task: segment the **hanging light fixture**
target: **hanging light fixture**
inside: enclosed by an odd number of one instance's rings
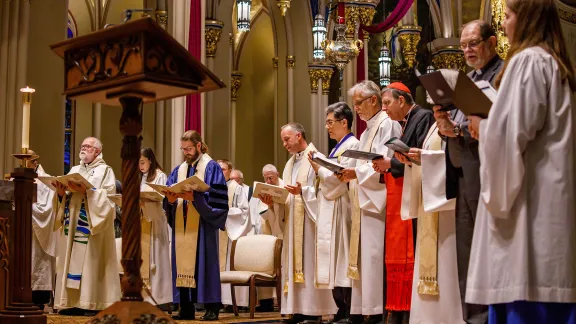
[[[383,87],[390,85],[391,65],[391,61],[390,52],[386,46],[386,42],[385,40],[381,48],[380,53],[378,60],[379,64],[380,84]]]
[[[432,73],[436,71],[433,65],[431,63],[426,69],[426,74],[428,74]]]
[[[237,26],[238,30],[242,32],[246,32],[250,30],[250,16],[251,4],[251,0],[237,0]]]
[[[323,60],[325,57],[325,51],[323,45],[326,38],[327,30],[325,26],[324,18],[320,12],[315,16],[314,24],[312,29],[314,42],[313,57],[316,60]]]

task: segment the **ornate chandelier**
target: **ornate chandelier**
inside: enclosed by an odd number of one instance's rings
[[[387,87],[390,83],[391,67],[391,60],[390,53],[386,45],[386,41],[385,40],[381,48],[380,53],[378,60],[379,65],[380,85],[383,87]]]
[[[250,30],[250,16],[251,4],[251,0],[237,0],[237,26],[238,30],[242,32],[246,32]]]
[[[312,29],[314,42],[313,57],[316,60],[321,60],[325,58],[325,51],[323,45],[325,43],[326,37],[327,32],[322,14],[318,13],[315,18],[313,27]]]
[[[327,58],[338,67],[338,69],[342,72],[345,66],[352,60],[358,56],[360,50],[363,46],[363,42],[359,39],[347,40],[345,36],[346,27],[343,17],[338,17],[338,22],[333,29],[336,31],[337,35],[335,40],[326,40],[324,43],[324,47]]]

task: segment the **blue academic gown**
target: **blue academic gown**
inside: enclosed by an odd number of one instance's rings
[[[182,289],[182,294],[186,291],[190,294],[188,301],[202,303],[221,303],[221,291],[219,257],[219,230],[224,230],[228,211],[228,199],[226,182],[222,171],[218,163],[212,160],[207,163],[204,180],[211,188],[207,193],[194,192],[194,206],[200,215],[195,274],[197,289]],[[164,206],[168,220],[172,227],[172,267],[173,303],[180,303],[180,297],[181,289],[176,288],[175,218],[176,204],[170,204],[165,197]],[[179,166],[176,166],[168,177],[166,185],[170,186],[177,182]],[[193,176],[196,172],[196,164],[188,168],[187,178]],[[186,213],[188,201],[184,201],[184,213]]]

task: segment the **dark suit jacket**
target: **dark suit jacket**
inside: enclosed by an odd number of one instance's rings
[[[461,124],[461,131],[463,136],[456,138],[447,138],[446,153],[446,193],[447,199],[456,198],[459,188],[458,189],[459,178],[463,177],[466,184],[466,190],[467,200],[478,200],[480,193],[480,177],[479,172],[480,162],[478,152],[478,142],[471,137],[465,115],[460,110],[453,110],[450,115],[454,121]],[[472,71],[468,75],[474,82],[484,80],[489,82],[493,85],[497,75],[505,63],[499,56],[495,56],[484,68],[479,71]],[[452,161],[458,161],[460,165],[454,165]]]

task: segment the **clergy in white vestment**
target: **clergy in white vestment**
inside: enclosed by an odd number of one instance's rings
[[[348,276],[353,279],[352,286],[351,313],[351,318],[354,323],[361,321],[361,315],[370,315],[369,322],[381,322],[384,309],[384,247],[386,204],[386,186],[380,174],[373,169],[371,162],[362,160],[356,160],[355,165],[342,171],[338,177],[343,181],[349,181],[349,189],[351,205],[351,222],[350,252],[348,270]],[[381,94],[380,89],[374,82],[367,80],[357,84],[348,91],[349,95],[353,98],[354,108],[360,119],[367,122],[367,129],[361,134],[358,150],[376,153],[392,158],[393,152],[384,145],[391,137],[400,137],[401,128],[399,123],[390,119],[388,115],[381,110]]]
[[[229,208],[226,223],[226,231],[219,231],[220,238],[219,252],[220,260],[220,271],[230,271],[230,261],[232,242],[237,239],[248,234],[252,228],[252,226],[249,215],[249,208],[247,196],[240,184],[230,178],[233,167],[232,163],[228,160],[223,159],[217,161],[221,168],[225,178],[228,190],[228,202]],[[237,306],[245,307],[249,307],[249,287],[236,287],[235,292]],[[230,284],[221,284],[222,294],[222,303],[225,307],[224,312],[231,312],[232,301],[231,288]]]
[[[349,253],[351,218],[351,209],[348,188],[348,184],[339,180],[334,172],[327,169],[310,160],[311,163],[319,178],[319,182],[317,198],[318,200],[316,244],[316,255],[317,269],[315,283],[318,289],[332,289],[333,298],[339,310],[332,320],[332,322],[347,321],[350,315],[351,299],[351,280],[347,275]],[[359,141],[351,132],[353,120],[353,112],[345,102],[338,102],[327,107],[325,124],[330,138],[336,140],[337,144],[331,151],[328,158],[346,167],[355,167],[356,160],[340,156],[348,149],[357,149]]]
[[[575,135],[576,117],[576,81],[574,67],[570,61],[561,30],[557,7],[553,1],[507,1],[505,30],[510,42],[507,62],[497,82],[498,94],[486,120],[469,116],[472,135],[479,139],[481,193],[474,231],[468,276],[466,298],[467,303],[489,305],[489,323],[574,323],[576,316],[576,207],[576,139]]]
[[[233,169],[230,174],[230,179],[231,179],[235,181],[243,187],[244,193],[247,197],[248,201],[250,201],[252,197],[252,193],[253,188],[249,186],[244,183],[244,178],[243,173],[241,170],[237,169]]]
[[[462,307],[460,303],[460,293],[458,277],[456,246],[455,221],[455,199],[446,199],[446,180],[445,143],[438,133],[438,126],[434,123],[425,138],[421,149],[411,147],[408,155],[413,161],[420,162],[420,166],[414,163],[404,169],[401,215],[403,220],[418,218],[415,252],[415,260],[411,302],[410,323],[417,324],[435,323],[440,324],[465,323],[462,317]],[[451,88],[455,87],[459,72],[455,70],[439,69]],[[427,96],[428,103],[434,104],[431,98]]]
[[[258,200],[257,204],[258,204],[257,208],[251,208],[251,219],[255,228],[255,232],[258,234],[266,234],[273,235],[283,240],[284,226],[284,218],[277,218],[273,216],[279,213],[284,213],[284,205],[276,203],[269,199],[265,202],[258,197],[253,198]],[[274,165],[268,164],[264,166],[262,171],[265,183],[281,187],[285,186],[283,179],[279,177],[279,173]],[[258,216],[254,214],[258,212]]]
[[[278,212],[270,209],[266,212],[264,218],[272,224],[276,223],[285,222],[284,233],[282,264],[282,280],[284,288],[281,298],[281,313],[295,315],[287,322],[292,323],[298,323],[305,320],[319,321],[322,315],[335,314],[337,310],[330,290],[315,288],[315,275],[318,265],[315,259],[316,226],[315,222],[317,210],[316,187],[316,174],[307,158],[308,153],[316,150],[312,143],[307,144],[304,127],[297,123],[290,123],[282,127],[281,136],[284,146],[292,156],[286,164],[283,175],[286,186],[285,187],[290,193],[286,205],[281,205]],[[259,197],[266,203],[270,203],[271,197],[268,195]]]
[[[148,201],[141,199],[141,205],[142,217],[141,221],[142,235],[141,239],[142,249],[142,257],[141,274],[146,288],[143,294],[145,300],[153,304],[162,305],[170,304],[173,300],[172,281],[172,274],[170,254],[171,249],[169,237],[172,236],[168,228],[167,219],[161,202]],[[150,148],[142,148],[139,163],[139,167],[142,174],[141,187],[141,191],[154,191],[147,183],[165,185],[167,181],[167,177],[161,168],[152,149]]]
[[[32,297],[34,304],[38,305],[42,311],[45,305],[49,303],[53,289],[53,282],[55,273],[56,251],[58,237],[53,230],[54,226],[53,207],[53,200],[55,192],[39,180],[35,179],[37,190],[36,202],[32,206],[32,215],[33,219],[32,226],[33,230],[32,249],[32,274],[31,279]],[[37,158],[27,161],[27,167],[35,170],[39,177],[49,177],[50,175],[46,173]],[[29,154],[36,155],[35,152],[29,149]]]
[[[81,184],[70,183],[70,191],[66,192],[67,188],[57,182],[53,184],[58,189],[54,200],[57,205],[55,227],[61,237],[58,252],[57,277],[55,291],[55,306],[62,314],[75,315],[83,315],[85,310],[102,310],[120,299],[121,294],[117,263],[113,221],[115,216],[114,204],[107,198],[108,194],[115,194],[115,176],[113,170],[101,157],[102,145],[98,139],[90,137],[82,141],[80,156],[81,163],[70,170],[69,174],[78,173],[88,180],[95,188],[86,188]]]

